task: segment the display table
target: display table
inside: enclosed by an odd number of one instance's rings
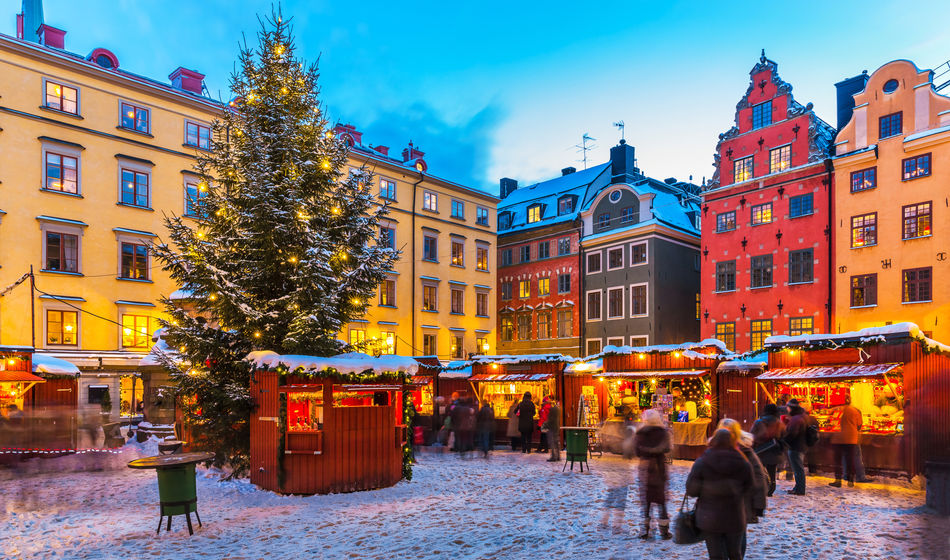
[[[194,534],[190,514],[194,512],[200,528],[202,526],[197,511],[197,500],[195,476],[195,464],[212,459],[216,456],[211,452],[194,452],[187,453],[155,456],[137,459],[128,463],[128,468],[139,469],[155,469],[157,474],[160,503],[160,518],[156,535],[160,532],[163,517],[168,516],[166,531],[170,531],[172,515],[185,515],[190,536]]]
[[[575,462],[579,462],[580,472],[583,472],[584,463],[588,465],[588,473],[590,469],[588,461],[590,432],[598,429],[594,427],[567,426],[560,428],[565,431],[566,454],[565,462],[561,472],[563,472],[567,466],[568,461],[570,461],[572,471]]]
[[[672,422],[673,442],[674,445],[694,446],[706,446],[708,438],[707,433],[711,419],[701,418],[696,420],[688,422]]]

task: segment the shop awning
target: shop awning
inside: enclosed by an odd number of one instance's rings
[[[597,374],[598,377],[610,377],[635,378],[639,379],[646,378],[681,378],[698,377],[709,374],[709,370],[660,370],[656,371],[635,371],[605,372],[601,374]]]
[[[756,378],[761,381],[775,381],[779,382],[790,381],[824,381],[876,377],[893,372],[898,373],[902,364],[893,363],[889,364],[864,364],[845,366],[820,366],[774,369],[760,375]]]
[[[32,383],[45,383],[44,379],[28,372],[20,371],[0,371],[0,383],[7,383],[12,382],[19,383],[23,382]]]
[[[521,373],[517,374],[514,373],[510,374],[481,374],[473,375],[469,380],[474,382],[478,381],[495,382],[541,382],[546,381],[551,378],[554,374],[527,374]]]
[[[422,386],[428,385],[434,378],[430,376],[420,376],[412,376],[410,382],[411,385]]]

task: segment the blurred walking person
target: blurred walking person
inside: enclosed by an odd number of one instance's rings
[[[561,410],[556,400],[552,399],[549,400],[550,405],[545,423],[542,427],[546,429],[545,433],[547,437],[550,450],[550,457],[547,462],[558,462],[560,459],[560,454]]]
[[[522,453],[530,453],[535,422],[536,407],[532,401],[532,397],[530,392],[525,392],[522,400],[518,407],[517,413],[519,421],[518,420],[519,430],[522,441]]]
[[[763,415],[754,422],[751,431],[753,438],[753,446],[757,455],[766,469],[769,478],[768,497],[773,496],[776,486],[776,477],[778,465],[784,453],[785,445],[783,440],[785,428],[778,415],[778,408],[774,403],[769,403],[764,408]]]
[[[507,415],[508,422],[507,425],[506,434],[509,439],[512,451],[517,451],[520,445],[519,419],[517,414],[520,403],[520,401],[514,400],[508,410]]]
[[[860,410],[851,405],[851,398],[849,394],[845,398],[844,405],[840,407],[836,414],[839,418],[839,431],[832,433],[831,442],[833,447],[835,460],[835,481],[828,485],[841,488],[842,479],[843,461],[846,465],[844,474],[847,478],[848,486],[853,488],[856,474],[856,463],[858,459],[858,446],[860,433],[863,423],[863,417]]]
[[[671,450],[671,438],[660,412],[654,409],[648,409],[643,414],[644,425],[639,428],[635,435],[635,452],[639,459],[639,485],[641,504],[643,511],[643,526],[638,538],[645,540],[649,538],[651,526],[651,505],[656,504],[658,508],[658,526],[661,538],[665,540],[672,538],[669,528],[669,519],[666,502],[666,497],[668,478],[666,456]]]
[[[492,446],[492,436],[494,431],[495,419],[494,411],[488,401],[484,400],[476,416],[476,428],[478,445],[483,457],[487,459],[489,456],[489,452]]]
[[[795,480],[795,485],[793,489],[786,492],[793,495],[805,495],[806,488],[804,464],[804,457],[807,450],[806,431],[808,424],[808,419],[804,410],[796,399],[792,399],[788,402],[789,418],[786,428],[784,440],[788,447],[787,458]]]

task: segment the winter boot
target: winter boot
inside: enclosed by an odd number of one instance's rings
[[[650,538],[650,518],[644,520],[642,527],[641,532],[638,537],[642,540],[646,540]]]
[[[658,522],[661,538],[664,540],[668,540],[672,538],[669,528],[670,520],[668,519],[659,519]]]

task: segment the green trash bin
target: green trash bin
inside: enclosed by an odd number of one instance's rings
[[[163,518],[168,516],[166,530],[170,530],[173,515],[185,515],[190,536],[193,532],[191,514],[194,513],[200,528],[201,522],[197,512],[197,501],[195,463],[212,459],[215,454],[208,452],[198,452],[148,457],[131,461],[128,466],[135,469],[155,469],[157,475],[160,506],[160,517],[157,533],[160,532]]]
[[[562,472],[566,467],[569,460],[572,471],[575,462],[580,462],[580,471],[583,472],[584,468],[584,464],[588,464],[589,431],[586,429],[565,429],[566,459]]]

